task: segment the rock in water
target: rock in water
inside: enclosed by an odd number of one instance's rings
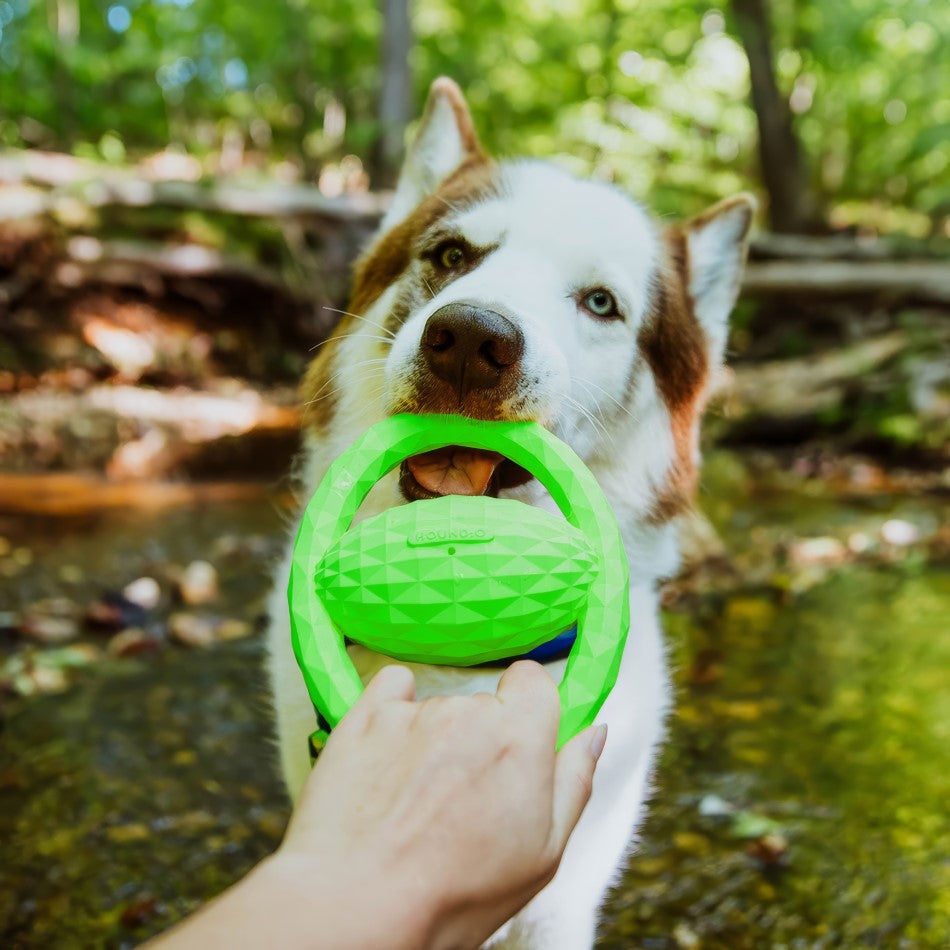
[[[219,592],[218,574],[213,565],[206,561],[197,560],[190,563],[185,569],[179,581],[179,592],[183,602],[191,606],[207,603],[216,599]]]

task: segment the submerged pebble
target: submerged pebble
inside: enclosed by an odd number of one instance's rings
[[[698,811],[701,816],[718,818],[732,816],[736,811],[736,807],[718,795],[710,793],[703,796],[698,805]]]
[[[11,682],[14,690],[21,696],[29,696],[44,693],[56,693],[65,690],[68,685],[68,678],[66,672],[61,668],[31,665],[18,672],[12,677]]]
[[[819,564],[837,564],[847,559],[848,555],[848,549],[841,541],[833,537],[824,536],[803,539],[793,543],[789,550],[789,559],[794,565],[805,566]]]
[[[224,620],[218,625],[215,634],[217,639],[223,641],[242,639],[250,635],[253,631],[253,626],[246,621],[232,618]]]
[[[676,942],[676,946],[682,950],[698,950],[701,946],[701,940],[694,930],[687,924],[680,922],[673,928],[673,938]]]
[[[77,605],[67,598],[50,598],[33,603],[23,614],[20,624],[20,630],[26,636],[42,644],[58,644],[73,639],[78,635],[80,626]]]
[[[140,655],[156,651],[160,645],[159,640],[138,627],[131,627],[116,633],[109,641],[106,648],[107,655],[120,658]]]
[[[913,544],[920,538],[920,532],[916,525],[902,519],[890,519],[881,526],[880,532],[883,539],[890,544],[901,547]]]
[[[89,627],[104,631],[117,631],[130,627],[142,625],[146,621],[147,613],[140,605],[128,600],[123,594],[113,591],[108,591],[98,600],[90,604],[87,608],[85,616],[85,622]]]
[[[22,696],[61,692],[70,685],[69,671],[97,661],[102,652],[92,644],[80,643],[50,649],[21,651],[7,658],[0,669],[0,688],[7,688]]]
[[[146,896],[125,907],[120,917],[120,921],[123,926],[131,928],[140,926],[146,922],[156,913],[158,902],[153,896]]]
[[[186,612],[176,612],[169,617],[168,626],[171,636],[177,641],[187,646],[200,647],[208,646],[215,641],[215,623],[209,618]]]
[[[772,818],[753,812],[744,810],[737,812],[734,816],[730,831],[737,838],[754,838],[759,839],[767,835],[780,835],[780,826]]]
[[[158,604],[161,598],[161,588],[158,582],[153,577],[143,576],[127,584],[122,591],[123,596],[130,602],[134,603],[147,610],[153,610]]]
[[[788,841],[783,835],[773,832],[759,837],[749,844],[746,849],[746,853],[754,859],[765,865],[776,865],[786,863],[788,848]]]
[[[216,599],[219,593],[218,573],[214,566],[207,561],[197,560],[190,563],[183,571],[178,581],[178,588],[182,601],[189,606],[193,606],[208,603]]]

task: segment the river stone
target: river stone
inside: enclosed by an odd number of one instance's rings
[[[170,634],[177,641],[187,646],[206,647],[215,641],[215,627],[213,621],[209,618],[186,612],[176,612],[169,617],[168,624]]]
[[[63,643],[76,637],[79,632],[78,606],[67,598],[49,598],[30,605],[21,617],[20,630],[26,636],[40,643],[47,644]]]
[[[197,560],[190,563],[183,572],[178,583],[179,592],[182,600],[185,604],[192,606],[210,602],[218,598],[219,588],[217,570],[208,561]]]

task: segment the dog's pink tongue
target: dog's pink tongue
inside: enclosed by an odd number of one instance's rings
[[[503,457],[497,453],[456,446],[451,446],[411,457],[407,461],[408,468],[415,479],[425,489],[436,494],[482,495],[486,490],[497,465],[502,461]]]

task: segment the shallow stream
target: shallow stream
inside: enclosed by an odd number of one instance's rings
[[[872,533],[896,514],[930,532],[947,514],[941,500],[885,497],[858,500],[747,486],[709,508],[741,574],[720,590],[714,580],[673,603],[667,619],[678,697],[639,849],[608,902],[599,948],[946,948],[950,928],[950,582],[946,565],[913,552],[889,562],[847,559],[802,580],[743,583],[741,573],[776,539]],[[70,687],[55,694],[0,698],[0,947],[131,947],[212,897],[277,845],[289,810],[275,773],[262,674],[262,637],[253,635],[200,650],[169,644],[151,654],[96,661],[70,672]],[[144,574],[161,578],[167,566],[207,557],[221,573],[220,613],[255,622],[261,613],[269,568],[285,530],[276,504],[262,495],[261,499],[150,512],[114,512],[67,519],[4,517],[0,533],[6,540],[0,611],[9,616],[37,599],[54,595],[89,601]],[[16,634],[0,634],[0,661],[24,649]]]

